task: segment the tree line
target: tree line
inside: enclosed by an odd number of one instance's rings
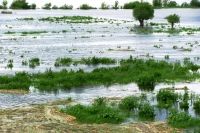
[[[200,7],[200,1],[198,0],[191,0],[190,3],[184,2],[180,5],[174,0],[152,0],[152,4],[154,8],[163,8],[180,7]],[[120,6],[118,0],[116,0],[113,5],[110,5],[105,2],[102,2],[100,6],[100,9],[133,9],[141,2],[137,1],[134,1],[126,3],[125,2],[123,6]],[[36,9],[36,7],[37,7],[35,3],[30,4],[24,0],[13,0],[9,8],[12,9]],[[46,3],[43,7],[42,5],[42,9],[73,9],[73,7],[74,6],[65,4],[59,7],[50,3]],[[88,10],[89,9],[98,9],[95,7],[93,7],[85,3],[79,6],[78,9]],[[8,2],[7,0],[3,0],[0,6],[0,9],[7,9],[8,7]]]

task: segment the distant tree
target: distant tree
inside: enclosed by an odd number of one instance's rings
[[[31,9],[36,9],[36,4],[34,3],[32,4],[31,5]]]
[[[2,3],[3,9],[7,9],[8,0],[7,2],[7,0],[3,0]]]
[[[190,5],[194,7],[200,7],[200,2],[197,0],[191,0]]]
[[[185,2],[184,1],[181,5],[181,7],[189,7],[191,5],[189,3]]]
[[[118,0],[116,0],[113,7],[112,8],[116,10],[117,9],[119,9],[119,4]]]
[[[178,4],[177,5],[176,1],[170,1],[167,5],[167,7],[176,7]]]
[[[101,4],[101,9],[109,9],[109,5],[108,5],[104,2],[102,3]]]
[[[82,4],[79,8],[83,10],[96,9],[97,9],[97,8],[90,6],[87,4]]]
[[[133,15],[136,20],[139,20],[141,28],[142,27],[144,26],[144,20],[152,19],[154,16],[154,9],[152,5],[151,5],[147,2],[142,2],[144,3],[139,3],[133,10]]]
[[[0,5],[0,9],[3,9],[3,7],[4,6]]]
[[[169,0],[163,0],[162,2],[162,6],[164,7],[168,7],[167,6],[169,2]]]
[[[162,0],[153,0],[152,2],[154,7],[162,7]]]
[[[171,27],[173,30],[174,26],[175,23],[180,23],[180,16],[179,16],[176,14],[172,14],[164,18],[167,19],[168,22],[171,23]]]
[[[31,6],[25,1],[27,0],[14,0],[11,4],[10,9],[31,9]]]
[[[64,9],[65,10],[69,9],[73,9],[73,7],[74,6],[65,4],[61,6],[60,9]]]
[[[41,8],[44,9],[51,9],[51,3],[47,3]]]
[[[134,9],[135,8],[138,3],[139,5],[139,2],[138,1],[134,1],[134,2],[125,3],[123,7],[125,9]]]
[[[52,9],[59,9],[58,6],[54,5],[53,7],[52,5]]]

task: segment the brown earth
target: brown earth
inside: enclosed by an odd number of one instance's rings
[[[30,105],[21,107],[15,107],[8,109],[0,109],[0,133],[167,133],[178,132],[176,133],[182,132],[181,130],[172,128],[167,125],[165,121],[152,122],[148,123],[134,122],[126,124],[106,124],[108,123],[102,124],[78,124],[75,120],[76,118],[72,116],[66,114],[60,113],[58,109],[53,106],[56,105],[60,105],[69,103],[69,101],[65,100],[61,100],[63,101],[57,101],[45,104]]]

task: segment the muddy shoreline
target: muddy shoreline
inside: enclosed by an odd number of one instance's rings
[[[7,109],[0,109],[0,132],[11,133],[9,132],[22,133],[57,133],[64,132],[68,133],[77,132],[83,133],[81,132],[94,133],[107,132],[112,133],[116,132],[141,133],[152,133],[163,132],[168,133],[176,131],[177,132],[181,132],[184,130],[176,129],[172,128],[166,124],[166,121],[148,122],[133,122],[126,124],[121,124],[117,125],[113,124],[78,124],[75,120],[76,118],[72,116],[65,114],[60,113],[58,108],[54,107],[57,105],[70,104],[70,101],[65,100],[59,100],[61,101],[48,102],[50,103],[42,104],[38,104],[30,105],[19,107],[15,107]]]

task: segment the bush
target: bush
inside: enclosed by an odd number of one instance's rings
[[[168,108],[172,106],[172,104],[176,102],[178,98],[178,93],[177,95],[174,91],[165,89],[161,89],[161,91],[160,89],[156,96],[157,100],[159,104],[159,107],[163,107]]]
[[[139,109],[138,114],[140,119],[147,120],[153,120],[155,118],[156,114],[154,112],[154,107],[153,107],[148,103],[143,103],[139,105]]]
[[[193,103],[193,108],[196,112],[200,112],[200,99],[196,101]]]
[[[168,124],[172,126],[172,127],[181,128],[195,127],[200,125],[199,122],[200,124],[200,120],[195,118],[193,118],[189,115],[188,114],[188,113],[183,112],[179,112],[176,110],[171,110],[167,118],[168,122]]]
[[[120,109],[126,110],[130,111],[135,109],[138,108],[139,104],[138,102],[139,98],[134,96],[129,96],[127,97],[126,97],[120,101],[119,106]]]
[[[124,121],[125,116],[122,114],[120,114],[119,110],[115,109],[105,106],[98,106],[94,105],[90,106],[86,106],[78,104],[77,105],[65,107],[67,108],[59,110],[63,113],[66,113],[76,117],[76,119],[78,122],[85,123],[99,123],[97,124],[104,123],[111,123],[116,124],[121,122]]]
[[[79,8],[83,10],[96,9],[97,9],[97,8],[90,6],[87,4],[82,4]]]

